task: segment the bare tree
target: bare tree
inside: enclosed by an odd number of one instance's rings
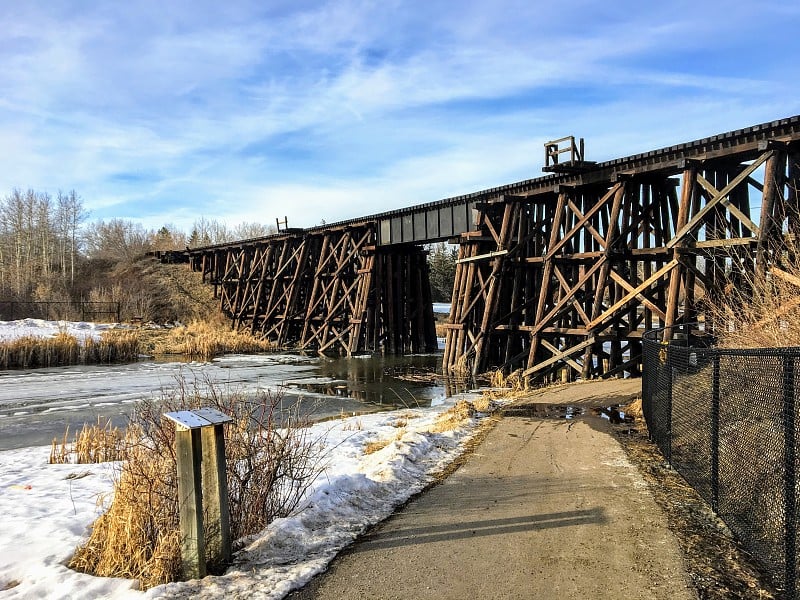
[[[107,222],[100,220],[90,225],[87,230],[86,237],[87,254],[91,258],[99,258],[117,261],[132,261],[152,250],[152,233],[148,231],[140,224],[120,219],[112,219]]]
[[[55,227],[58,234],[59,260],[62,276],[66,279],[68,269],[70,285],[74,284],[76,262],[79,252],[79,230],[84,221],[88,218],[88,213],[84,210],[82,201],[75,191],[74,189],[67,193],[58,192],[55,220]]]

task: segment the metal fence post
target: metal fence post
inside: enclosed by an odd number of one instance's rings
[[[796,447],[795,398],[795,356],[786,353],[783,357],[783,410],[784,432],[784,489],[785,511],[784,525],[785,529],[785,587],[788,598],[796,598],[797,575],[796,570],[797,517],[796,512],[796,478],[795,465]]]
[[[666,348],[666,358],[664,367],[667,373],[666,384],[666,394],[667,406],[666,415],[667,421],[666,426],[667,442],[666,446],[667,454],[666,459],[669,464],[672,464],[672,445],[673,435],[672,428],[673,396],[673,384],[674,370],[672,364],[672,350],[670,341]],[[669,340],[668,336],[669,334],[665,329],[664,334],[665,341]]]
[[[711,491],[712,495],[711,506],[714,513],[718,512],[719,506],[719,443],[720,407],[720,358],[719,354],[715,352],[713,356],[712,392],[711,415]]]

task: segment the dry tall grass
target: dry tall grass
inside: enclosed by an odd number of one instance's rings
[[[133,361],[138,358],[139,351],[138,336],[135,331],[125,330],[111,330],[102,333],[100,340],[87,337],[82,345],[75,336],[62,332],[51,338],[43,338],[27,336],[0,343],[0,367],[4,369],[50,367],[77,364],[91,364]]]
[[[275,350],[275,346],[268,341],[257,337],[248,332],[241,330],[233,330],[222,322],[194,321],[188,325],[171,329],[167,335],[153,340],[150,350],[155,354],[178,354],[206,360],[225,353],[246,353],[265,352]]]
[[[159,400],[147,401],[138,406],[129,428],[128,442],[123,446],[123,460],[109,508],[94,524],[88,541],[77,550],[70,563],[71,568],[101,576],[137,578],[144,589],[181,578],[181,570],[174,425],[170,420],[161,418],[161,413],[206,406],[215,408],[233,417],[234,422],[225,428],[227,475],[232,539],[236,540],[261,530],[273,519],[289,515],[296,509],[306,491],[322,469],[321,456],[317,449],[317,440],[310,439],[305,420],[295,413],[281,411],[282,396],[263,392],[254,398],[231,392],[224,393],[208,383],[191,387],[180,379],[178,385]],[[219,572],[223,565],[208,565],[211,572]]]
[[[454,430],[466,424],[472,418],[476,415],[476,411],[475,407],[471,402],[464,400],[459,400],[455,405],[439,415],[436,420],[428,430],[433,433],[441,433]]]
[[[489,389],[482,390],[481,395],[485,402],[490,403],[495,400],[501,399],[513,399],[522,397],[528,394],[531,388],[528,379],[522,376],[522,370],[517,370],[505,376],[500,369],[487,373]],[[485,410],[478,408],[482,412],[489,412],[489,409]]]
[[[97,423],[91,425],[87,424],[75,435],[74,441],[71,445],[68,440],[69,430],[68,427],[61,441],[53,439],[49,463],[54,464],[65,464],[69,463],[90,464],[121,460],[122,458],[123,436],[119,429],[113,425],[109,418],[104,425],[99,416]]]
[[[400,441],[406,432],[405,428],[400,428],[395,434],[394,436],[378,440],[367,442],[364,447],[364,454],[369,455],[378,452],[395,441]]]
[[[85,356],[84,361],[88,364],[103,364],[119,362],[128,362],[135,361],[139,355],[139,340],[138,333],[133,330],[110,330],[102,333],[100,339],[87,338],[84,347]]]
[[[750,272],[743,274],[743,281],[730,282],[725,286],[724,303],[707,306],[707,311],[717,326],[715,333],[720,347],[733,348],[777,347],[800,346],[800,261],[796,258],[772,267],[765,273],[760,275]],[[789,252],[785,256],[798,256],[797,252]]]

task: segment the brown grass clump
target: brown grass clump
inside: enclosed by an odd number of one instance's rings
[[[208,383],[190,389],[180,379],[177,386],[157,401],[146,401],[137,406],[122,450],[123,462],[115,484],[113,498],[107,511],[94,523],[89,539],[75,553],[70,563],[71,568],[96,575],[138,579],[143,589],[181,578],[180,544],[174,425],[170,420],[161,418],[161,413],[205,406],[215,408],[232,417],[235,421],[225,427],[226,460],[232,540],[259,532],[271,521],[292,514],[322,468],[316,440],[311,440],[304,419],[294,413],[281,412],[281,395],[263,393],[253,398],[236,393],[222,393]],[[220,572],[225,565],[209,565],[209,572]]]
[[[125,330],[111,330],[102,333],[100,340],[87,337],[82,345],[75,336],[62,332],[51,338],[43,338],[31,336],[22,337],[0,344],[0,365],[3,369],[20,368],[34,368],[60,366],[76,364],[91,364],[133,361],[138,358],[138,336],[135,331]]]
[[[432,433],[441,433],[454,430],[466,424],[472,418],[476,415],[476,410],[474,406],[471,402],[464,400],[460,400],[451,408],[439,415],[435,423],[428,429]]]
[[[201,359],[209,359],[227,353],[251,353],[272,351],[276,348],[271,342],[257,337],[243,330],[233,330],[221,322],[199,321],[194,321],[185,327],[176,327],[168,331],[167,336],[160,336],[154,339],[149,349],[153,354],[178,354]]]
[[[104,425],[99,416],[97,423],[92,425],[84,424],[83,428],[76,434],[72,446],[68,442],[69,427],[65,432],[64,436],[60,443],[57,439],[53,440],[49,462],[53,464],[91,464],[121,460],[123,455],[122,453],[123,435],[116,426],[115,428],[109,418]]]
[[[744,282],[729,282],[725,288],[725,302],[718,305],[712,304],[706,308],[712,321],[717,324],[715,332],[718,346],[728,348],[765,348],[800,346],[800,257],[772,267],[762,275],[746,272]]]
[[[642,403],[642,399],[641,397],[634,400],[624,407],[624,411],[626,415],[632,416],[637,422],[644,422],[644,417]]]
[[[489,389],[482,390],[481,394],[487,403],[501,398],[506,399],[512,399],[522,397],[529,393],[530,388],[528,379],[522,377],[522,371],[518,370],[511,373],[507,376],[500,370],[495,370],[484,375],[488,380]],[[490,412],[479,408],[479,412]]]
[[[84,344],[85,362],[92,364],[107,364],[121,362],[131,362],[137,360],[139,353],[139,336],[135,330],[109,330],[104,332],[98,341],[88,337]]]
[[[394,440],[386,438],[388,439],[373,441],[366,443],[364,449],[364,454],[372,454],[377,452],[381,450],[390,444]]]
[[[481,396],[472,400],[471,402],[476,411],[480,413],[491,413],[497,408],[498,404],[494,399],[486,395],[481,394]]]
[[[364,451],[365,455],[376,453],[389,445],[395,441],[401,440],[407,431],[403,428],[398,431],[393,437],[383,439],[369,442],[365,444]]]

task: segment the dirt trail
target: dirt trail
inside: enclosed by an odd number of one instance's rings
[[[401,599],[530,598],[684,599],[696,598],[683,567],[679,548],[645,482],[608,430],[607,421],[588,412],[579,419],[541,418],[541,411],[515,410],[499,421],[460,469],[439,485],[423,494],[336,559],[329,570],[289,598],[300,599]],[[608,381],[547,390],[534,395],[524,403],[540,409],[542,404],[566,404],[587,407],[611,404],[635,397],[640,392],[639,381]]]

